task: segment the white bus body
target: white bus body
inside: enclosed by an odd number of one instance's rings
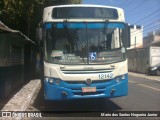
[[[45,100],[65,100],[87,98],[97,98],[106,97],[108,98],[124,96],[128,94],[128,70],[126,52],[126,48],[129,47],[129,34],[128,25],[124,23],[124,11],[120,8],[106,6],[94,5],[62,5],[60,6],[54,6],[45,8],[43,14],[43,33],[42,40],[43,38],[44,70],[44,77],[43,81]]]

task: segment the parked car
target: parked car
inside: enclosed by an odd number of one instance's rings
[[[147,70],[147,74],[150,75],[159,75],[160,77],[160,63],[158,64],[157,64],[153,66],[148,68]]]

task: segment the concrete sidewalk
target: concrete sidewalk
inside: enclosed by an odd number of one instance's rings
[[[13,96],[4,106],[1,111],[25,111],[27,108],[34,94],[41,82],[39,79],[34,79],[36,80],[32,80],[24,86],[14,95]],[[0,120],[3,119],[5,118],[0,118]]]
[[[160,81],[160,76],[151,76],[144,74],[139,73],[129,72],[129,75],[137,77],[141,77],[141,78],[153,80]]]

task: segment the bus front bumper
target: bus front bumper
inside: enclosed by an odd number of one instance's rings
[[[105,80],[91,84],[89,86],[82,82],[83,83],[75,82],[77,81],[71,82],[69,82],[60,80],[60,81],[59,85],[49,83],[49,82],[45,80],[44,83],[44,94],[45,100],[69,100],[74,99],[91,98],[111,98],[124,96],[128,95],[128,74],[124,74],[125,78],[123,80],[121,79],[117,80],[116,78],[109,80]],[[92,92],[82,92],[82,87],[96,87],[96,91]]]

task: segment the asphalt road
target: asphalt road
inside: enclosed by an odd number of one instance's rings
[[[93,116],[98,113],[100,113],[97,111],[160,111],[160,80],[149,80],[149,79],[132,76],[130,74],[129,79],[129,92],[128,96],[116,98],[108,99],[91,99],[77,100],[58,102],[47,102],[43,100],[43,94],[40,85],[39,87],[32,99],[30,104],[28,107],[27,111],[52,111],[52,116],[57,117],[57,115],[60,120],[60,116],[78,116],[85,119],[85,116]],[[152,119],[150,118],[145,118],[148,119]],[[156,119],[160,119],[158,118],[153,118]]]

